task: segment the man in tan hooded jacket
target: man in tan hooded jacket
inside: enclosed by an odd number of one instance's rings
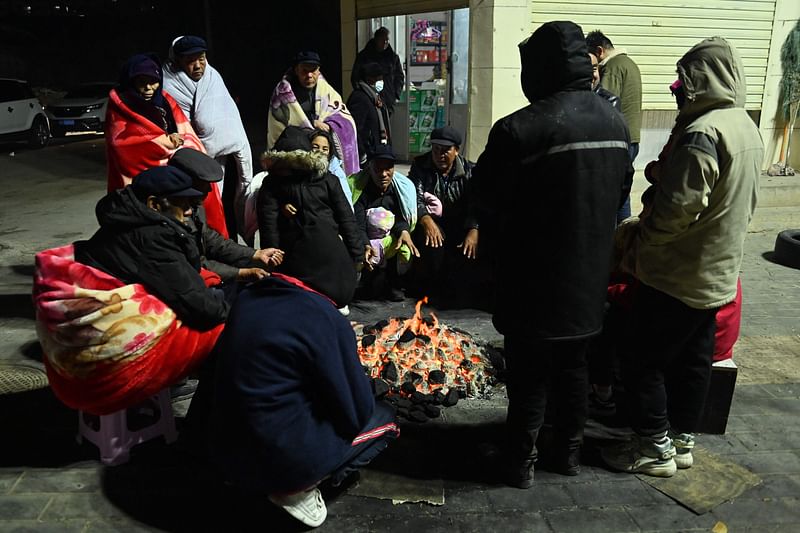
[[[746,231],[756,205],[763,145],[757,128],[744,109],[745,97],[744,69],[737,51],[724,39],[716,37],[695,45],[676,65],[686,95],[672,132],[672,146],[662,164],[651,215],[643,219],[634,245],[636,276],[642,283],[633,303],[631,333],[622,349],[623,377],[631,408],[631,425],[637,435],[631,442],[602,451],[605,461],[616,469],[665,477],[692,465],[691,449],[709,385],[717,308],[735,299]]]

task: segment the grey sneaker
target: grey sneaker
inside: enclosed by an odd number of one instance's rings
[[[671,440],[665,435],[646,437],[634,436],[630,441],[606,448],[600,451],[602,458],[610,467],[623,472],[638,473],[659,477],[670,477],[674,475],[677,469],[676,463],[674,459],[676,452]]]
[[[674,459],[678,469],[689,469],[693,464],[693,459],[692,450],[695,445],[695,439],[693,434],[687,433],[679,433],[679,434],[670,432],[670,438],[672,439],[676,452]]]

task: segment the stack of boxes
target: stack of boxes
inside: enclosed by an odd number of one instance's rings
[[[414,153],[422,153],[430,150],[430,135],[433,130],[444,123],[444,101],[442,90],[437,88],[412,91],[408,95],[409,111],[409,152]]]

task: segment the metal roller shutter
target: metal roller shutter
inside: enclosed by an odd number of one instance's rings
[[[531,2],[533,31],[545,22],[556,20],[571,20],[580,25],[586,33],[598,28],[613,42],[615,47],[625,49],[640,68],[642,76],[644,109],[674,109],[674,101],[667,86],[676,79],[675,63],[693,45],[705,38],[717,35],[730,40],[738,49],[743,59],[747,81],[747,109],[761,109],[776,0],[713,0],[665,3],[661,0],[639,0],[629,3],[610,0],[583,0],[574,2]]]

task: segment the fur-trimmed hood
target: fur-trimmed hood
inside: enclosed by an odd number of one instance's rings
[[[294,176],[298,178],[304,178],[317,179],[325,175],[328,171],[329,160],[325,154],[320,152],[311,152],[303,150],[283,151],[270,150],[263,153],[261,159],[264,166],[269,172],[270,176],[275,176],[280,177],[287,176]]]

